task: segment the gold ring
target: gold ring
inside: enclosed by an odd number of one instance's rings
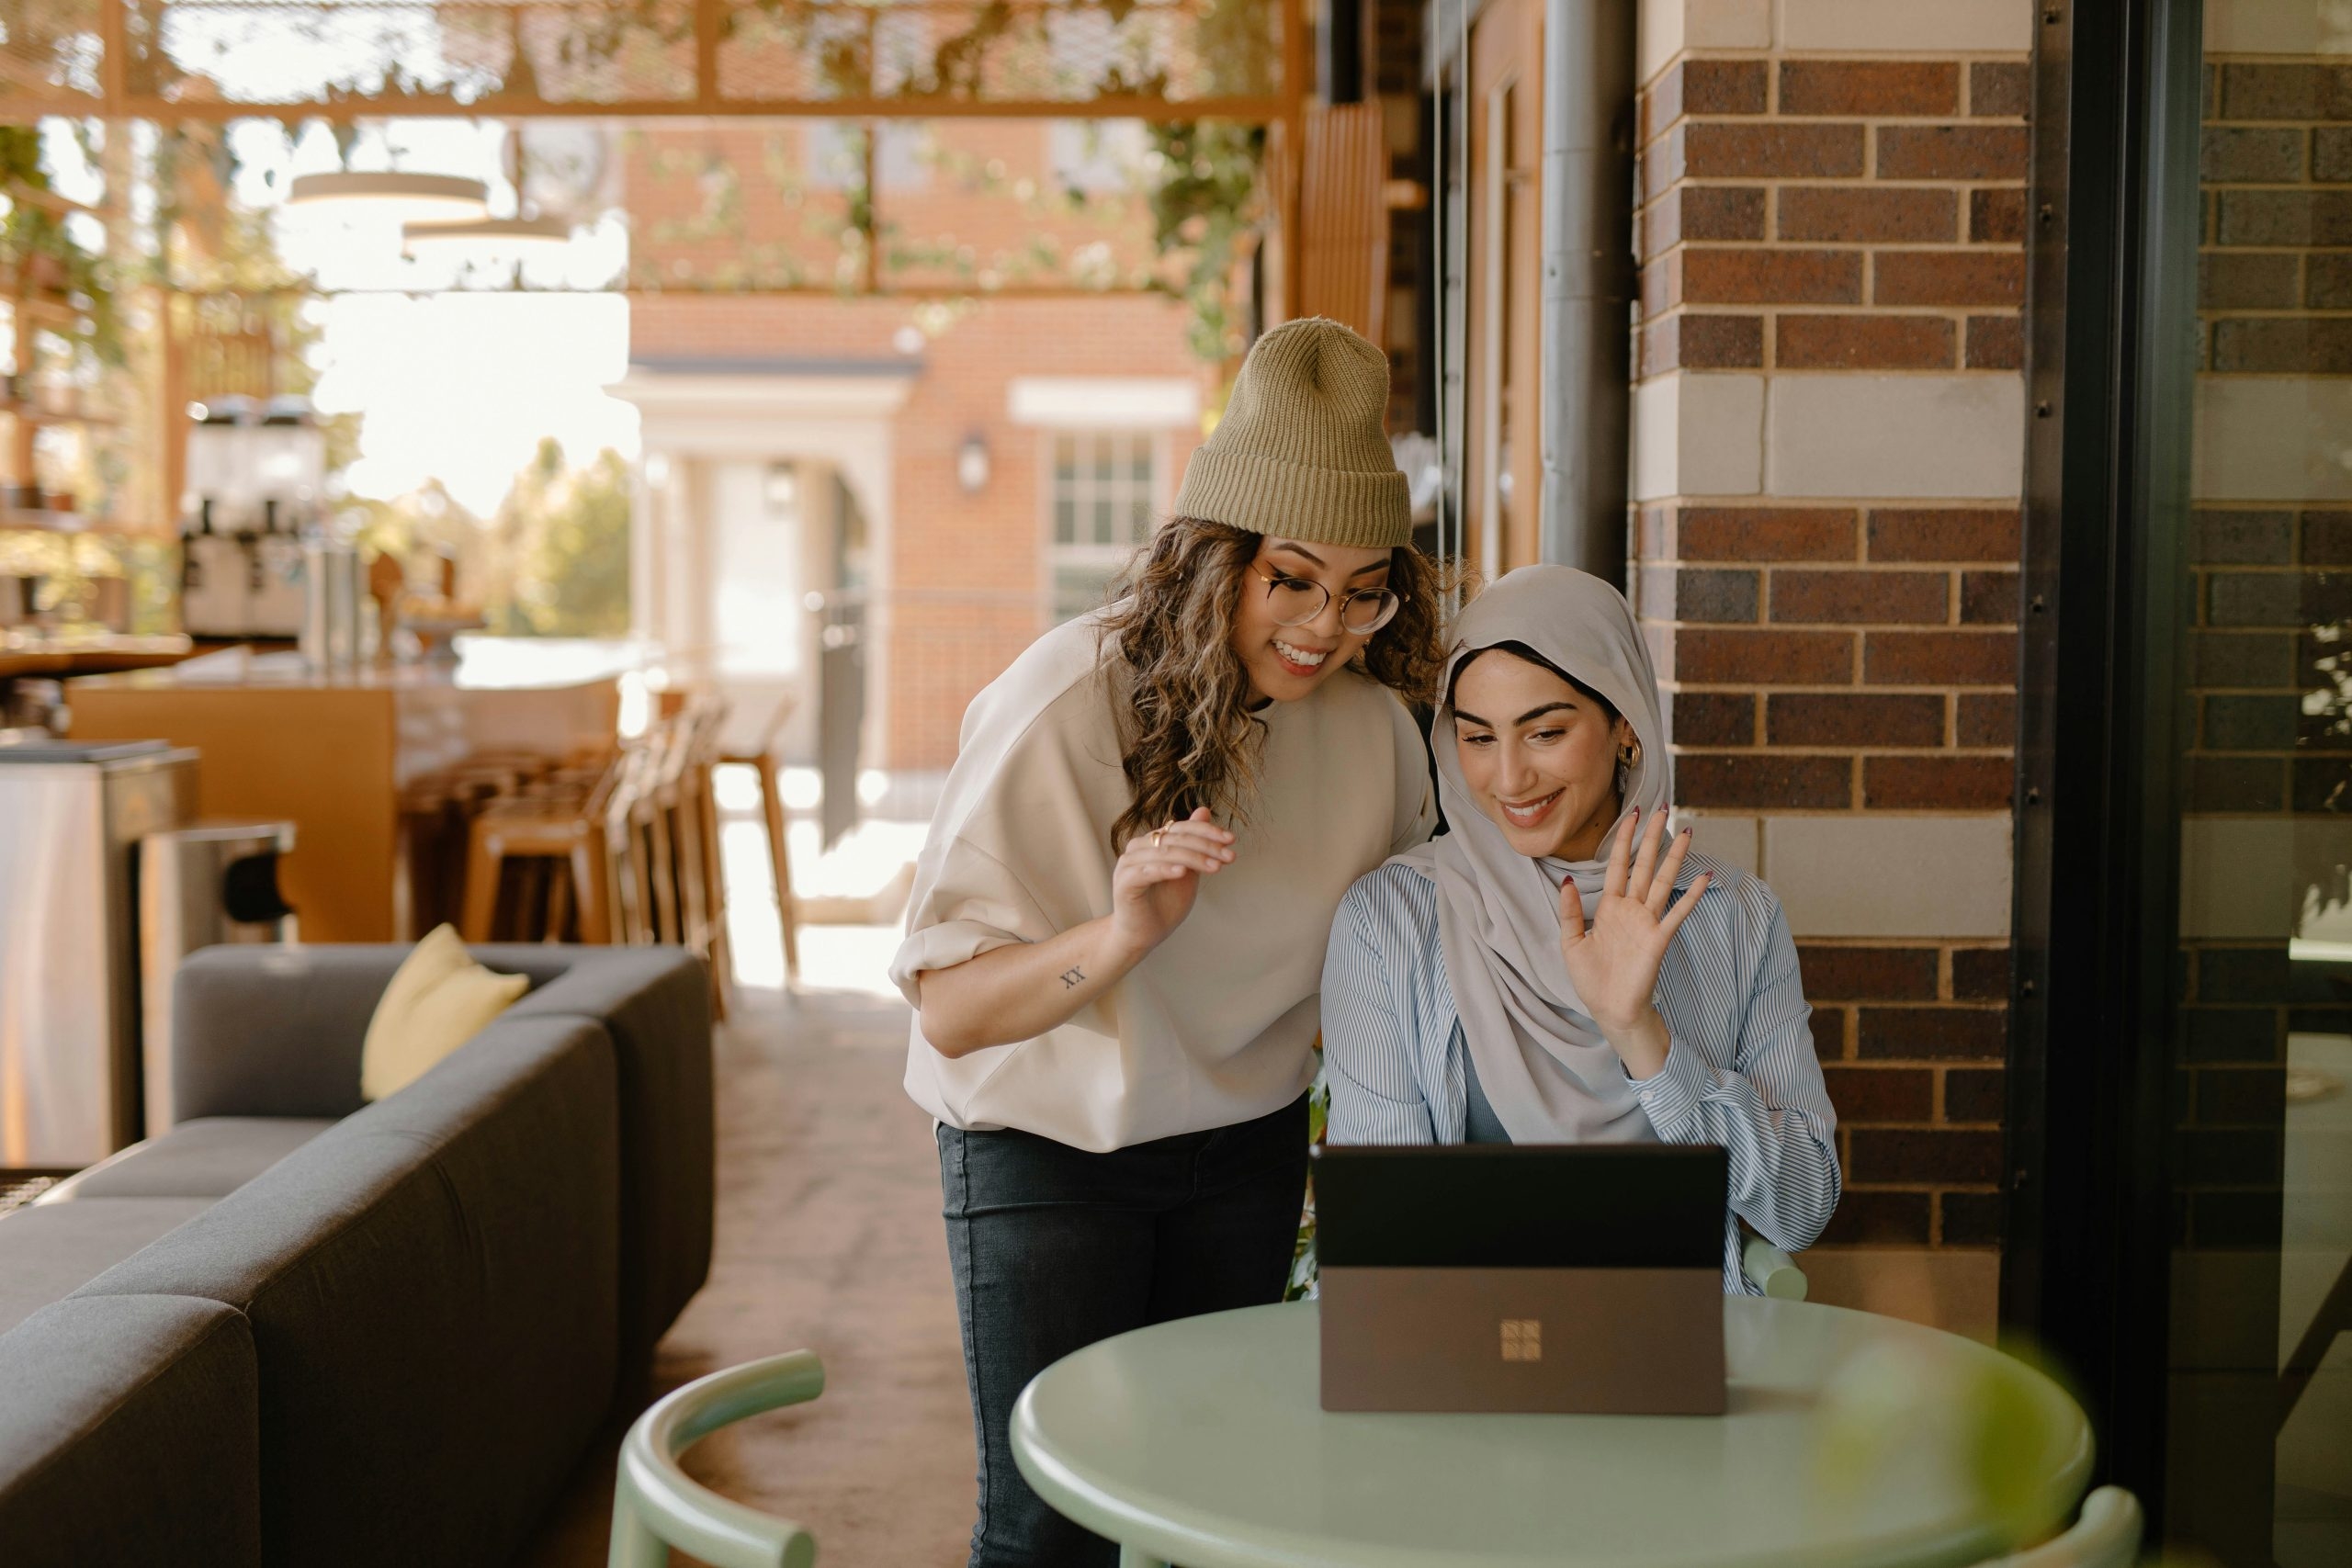
[[[1154,829],[1150,836],[1152,847],[1156,849],[1160,847],[1164,829]]]

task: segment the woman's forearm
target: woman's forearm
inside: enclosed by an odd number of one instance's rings
[[[1064,1024],[1117,983],[1145,955],[1116,933],[1107,915],[1074,927],[1042,942],[1004,946],[950,967],[926,971],[920,976],[920,1021],[925,1038],[941,1055],[954,1059],[988,1047],[1028,1040]]]

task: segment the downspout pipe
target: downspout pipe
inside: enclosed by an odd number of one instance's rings
[[[1626,587],[1631,312],[1635,276],[1632,231],[1636,0],[1544,0],[1540,409],[1542,481],[1540,547],[1544,561],[1571,565]]]

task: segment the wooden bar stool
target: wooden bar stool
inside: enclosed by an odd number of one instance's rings
[[[684,940],[677,885],[673,809],[678,791],[677,780],[684,762],[684,728],[682,712],[662,719],[647,738],[647,754],[633,820],[642,848],[643,880],[652,942],[677,946]]]
[[[797,902],[792,892],[785,810],[775,751],[779,735],[794,711],[797,701],[789,694],[776,703],[757,741],[749,749],[720,752],[717,761],[724,764],[748,766],[755,773],[761,799],[762,822],[767,838],[778,911],[787,984],[797,981],[799,972]]]
[[[715,1013],[725,1017],[729,977],[723,906],[711,874],[714,857],[709,833],[716,816],[711,803],[712,773],[726,711],[725,704],[714,696],[695,697],[672,720],[655,798],[656,807],[666,836],[678,941],[703,958],[710,976]]]
[[[606,878],[616,942],[640,945],[652,943],[656,939],[650,885],[650,857],[640,818],[642,796],[649,770],[655,759],[650,744],[632,746],[622,757],[615,787],[605,802],[601,822],[605,850],[602,863]]]
[[[510,863],[520,863],[527,874],[509,928],[524,940],[557,940],[575,926],[581,942],[602,944],[614,941],[615,926],[604,824],[612,794],[617,789],[632,759],[624,756],[611,763],[585,793],[569,794],[550,788],[536,795],[494,798],[481,804],[469,822],[461,932],[469,942],[492,942],[498,934],[501,897]]]

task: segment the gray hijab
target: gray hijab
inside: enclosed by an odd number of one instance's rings
[[[1657,1137],[1615,1052],[1582,1009],[1560,951],[1559,890],[1566,878],[1577,882],[1589,917],[1599,900],[1608,857],[1624,818],[1604,835],[1593,861],[1532,860],[1514,850],[1469,794],[1443,712],[1430,739],[1449,832],[1396,859],[1429,876],[1437,887],[1442,951],[1471,1058],[1486,1097],[1514,1143],[1631,1142]],[[1547,564],[1513,570],[1478,596],[1461,615],[1443,690],[1468,657],[1508,641],[1522,644],[1602,696],[1630,722],[1640,743],[1640,761],[1622,775],[1624,807],[1640,808],[1643,825],[1671,804],[1671,770],[1651,661],[1628,603],[1597,576]],[[1680,885],[1696,877],[1698,868],[1686,866]]]

